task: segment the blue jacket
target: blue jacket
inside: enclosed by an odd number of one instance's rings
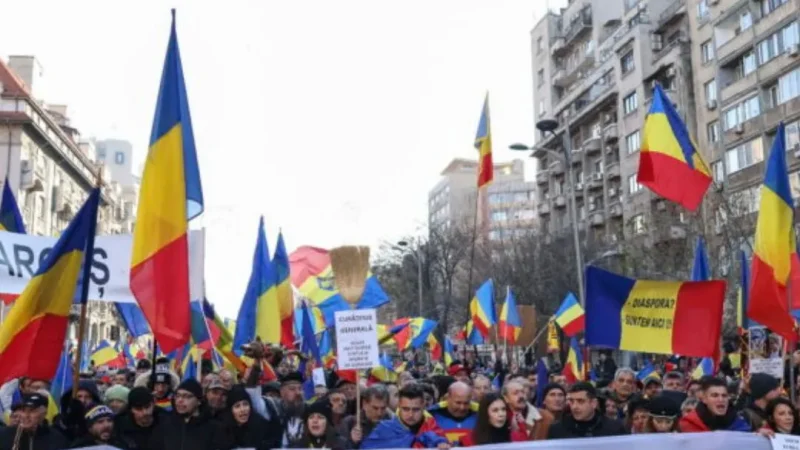
[[[382,421],[374,429],[362,442],[360,448],[365,449],[410,448],[434,448],[442,443],[446,443],[447,439],[443,437],[434,420],[430,417],[425,417],[423,424],[416,436],[403,424],[400,421],[399,416],[394,418]]]

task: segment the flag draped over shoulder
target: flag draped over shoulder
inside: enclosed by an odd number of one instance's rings
[[[637,280],[628,278],[591,266],[586,269],[586,345],[659,354],[678,354],[691,357],[715,356],[719,345],[726,282],[717,280],[696,282]]]
[[[141,181],[136,225],[133,236],[130,282],[131,291],[139,304],[161,349],[167,353],[184,345],[190,339],[190,293],[189,272],[188,221],[202,213],[203,197],[187,95],[177,37],[173,10],[172,26],[162,76],[148,153]]]
[[[762,187],[758,219],[757,219],[749,301],[747,308],[747,316],[770,329],[790,341],[796,340],[796,322],[790,314],[791,310],[800,308],[800,289],[792,289],[792,299],[787,298],[787,287],[790,282],[795,286],[800,286],[800,263],[796,250],[793,205],[786,160],[785,128],[782,122],[778,127],[772,149],[766,164],[766,171]]]
[[[644,124],[637,181],[659,195],[692,211],[696,210],[712,181],[709,169],[694,145],[685,124],[659,84],[653,89],[653,100]]]
[[[23,219],[18,206],[7,179],[3,187],[2,196],[2,200],[0,200],[0,231],[6,231],[16,233],[25,234],[26,232]]]
[[[498,327],[498,333],[499,339],[505,340],[509,344],[514,345],[516,342],[521,332],[522,326],[521,320],[519,316],[514,295],[509,286],[507,293],[506,299],[501,310]]]
[[[282,232],[279,232],[275,252],[272,261],[276,278],[276,289],[281,333],[280,342],[285,348],[292,348],[294,345],[294,299],[290,276],[290,267],[289,256],[287,252]]]
[[[489,331],[497,322],[494,300],[494,289],[493,280],[489,279],[480,286],[476,292],[470,303],[470,315],[474,326],[484,338],[488,337]]]
[[[79,281],[91,266],[91,257],[94,247],[94,238],[100,194],[99,189],[94,189],[84,204],[53,247],[14,304],[0,329],[0,384],[16,377],[24,376],[50,381],[56,372],[63,349],[69,313],[77,292],[82,302],[88,297],[88,284]]]
[[[574,294],[569,292],[554,315],[554,321],[566,336],[570,337],[574,336],[580,332],[584,331],[585,325],[585,311],[578,301]]]
[[[327,326],[334,326],[334,315],[336,311],[342,311],[351,309],[350,304],[346,302],[336,289],[328,251],[317,247],[302,246],[289,255],[292,283],[301,295],[309,300],[322,311]],[[355,309],[364,309],[377,308],[387,303],[390,299],[374,275],[368,272],[363,295]]]
[[[491,183],[493,179],[492,145],[490,119],[489,106],[489,96],[487,92],[482,110],[474,144],[479,153],[478,170],[478,177],[477,184],[479,189]]]

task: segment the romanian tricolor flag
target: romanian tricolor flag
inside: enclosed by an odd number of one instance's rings
[[[331,326],[335,323],[334,318],[334,312],[351,309],[350,305],[343,298],[335,287],[328,251],[323,249],[309,246],[303,246],[294,251],[290,256],[290,273],[293,285],[303,297],[308,299],[323,312],[326,324]],[[373,274],[368,273],[362,298],[357,305],[357,309],[375,309],[387,303],[389,298]]]
[[[402,350],[409,349],[407,348],[417,349],[421,347],[426,343],[430,343],[429,338],[437,325],[437,322],[426,318],[417,317],[411,320],[408,328],[411,332],[410,341]],[[435,342],[438,346],[438,341]]]
[[[411,322],[406,319],[397,319],[391,327],[387,325],[379,324],[377,329],[378,333],[378,341],[379,345],[391,344],[398,345],[397,336],[405,331]],[[401,336],[401,340],[409,338]]]
[[[311,320],[312,328],[314,334],[320,334],[327,328],[323,314],[320,308],[308,302],[301,302],[308,308]],[[303,309],[302,308],[297,308],[293,311],[294,331],[295,336],[302,336],[304,332],[303,325]],[[381,325],[378,325],[378,329],[379,341],[380,339],[380,329]]]
[[[63,349],[70,309],[76,296],[83,302],[88,298],[88,283],[81,283],[80,279],[88,279],[94,245],[94,239],[100,190],[94,189],[84,204],[43,261],[8,313],[0,329],[0,385],[15,377],[25,376],[36,379],[49,380],[55,375]]]
[[[800,286],[800,263],[796,250],[793,207],[786,160],[785,128],[782,122],[778,127],[772,149],[766,164],[766,171],[761,191],[760,207],[756,227],[754,252],[752,266],[752,281],[747,312],[748,317],[769,328],[789,341],[796,340],[796,322],[790,314],[791,310],[800,308],[800,289],[793,289],[791,299],[787,299],[787,287],[791,280],[792,286]]]
[[[25,234],[26,232],[23,219],[20,212],[18,205],[9,185],[8,180],[3,185],[2,199],[0,202],[0,231],[5,231],[14,233]]]
[[[657,370],[649,360],[644,367],[638,372],[636,376],[639,381],[643,381],[649,378],[655,378],[660,379],[661,377]]]
[[[457,360],[454,346],[452,342],[449,337],[445,336],[444,349],[444,358],[445,366],[448,367],[456,360]]]
[[[167,353],[184,345],[190,338],[190,293],[189,272],[188,221],[203,212],[203,197],[191,120],[177,37],[173,10],[171,32],[164,65],[148,153],[141,181],[136,225],[133,238],[130,278],[130,287],[147,320],[160,348]]]
[[[586,368],[584,364],[582,353],[578,340],[573,336],[570,341],[570,345],[566,361],[562,373],[566,377],[569,384],[572,384],[579,381],[583,381],[586,377]]]
[[[576,298],[574,294],[569,292],[558,309],[555,313],[554,318],[555,322],[566,336],[571,337],[584,330],[585,326],[585,315],[584,310]]]
[[[427,338],[427,342],[429,349],[430,355],[430,359],[434,361],[439,361],[442,357],[442,347],[434,333],[429,333]]]
[[[479,151],[478,170],[478,179],[477,184],[479,189],[491,183],[493,179],[492,145],[490,119],[489,106],[489,97],[487,92],[485,99],[475,139],[474,146]]]
[[[690,136],[687,127],[676,111],[660,85],[654,87],[652,104],[645,121],[642,139],[637,181],[659,195],[669,200],[680,204],[686,208],[693,211],[697,209],[712,180],[711,172],[699,153]]]
[[[384,383],[396,383],[398,376],[393,365],[392,359],[384,352],[380,357],[380,366],[372,368],[370,371],[370,381]]]
[[[222,319],[216,313],[211,303],[207,299],[203,299],[203,312],[209,322],[207,323],[212,330],[216,328],[217,339],[215,341],[215,348],[235,369],[241,373],[246,369],[246,365],[235,352],[234,341],[233,335]]]
[[[115,302],[114,304],[118,314],[122,320],[130,336],[137,338],[143,335],[151,333],[147,321],[137,303],[125,303]]]
[[[325,330],[320,337],[318,346],[322,361],[323,366],[327,368],[332,368],[336,362],[336,358],[332,344],[331,339],[331,331]]]
[[[276,289],[280,322],[281,335],[280,342],[285,348],[293,348],[294,344],[294,298],[290,276],[290,267],[289,258],[284,241],[282,232],[279,233],[275,251],[273,256],[272,263],[276,277]]]
[[[713,375],[714,371],[714,362],[712,358],[707,357],[702,359],[695,369],[691,372],[691,379],[698,380],[704,376],[709,376]]]
[[[489,279],[480,286],[476,292],[470,303],[470,317],[473,321],[473,325],[484,338],[488,337],[489,331],[497,322],[494,300],[494,287],[492,279]]]
[[[106,340],[102,340],[92,351],[90,358],[96,367],[103,366],[110,368],[122,368],[126,367],[125,355],[113,346]]]
[[[505,340],[509,345],[514,345],[521,332],[522,327],[521,320],[519,316],[514,295],[509,286],[507,288],[507,296],[501,310],[498,327],[498,332],[499,338]]]
[[[695,282],[634,280],[591,266],[586,269],[586,345],[649,353],[703,357],[715,355],[718,350],[726,285],[720,280]]]
[[[265,343],[279,344],[281,340],[281,324],[279,320],[279,310],[275,271],[270,259],[268,246],[264,228],[263,215],[260,220],[256,244],[253,257],[251,273],[245,294],[236,319],[237,325],[234,340],[235,348],[237,349],[258,337]]]
[[[480,332],[477,327],[474,326],[474,322],[470,318],[465,326],[464,333],[466,337],[466,343],[470,345],[481,345],[485,343],[484,336]]]

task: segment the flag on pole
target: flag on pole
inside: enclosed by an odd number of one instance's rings
[[[791,310],[800,308],[800,289],[792,289],[792,299],[787,298],[787,288],[790,282],[795,286],[800,286],[800,264],[796,250],[793,204],[786,160],[785,128],[782,122],[778,127],[766,167],[755,234],[755,245],[752,266],[752,276],[747,316],[777,333],[788,341],[796,340],[796,322],[790,314]]]
[[[489,106],[489,96],[487,92],[485,99],[474,144],[479,153],[478,170],[478,179],[477,184],[479,189],[491,183],[493,179],[492,145],[490,119]]]
[[[130,282],[130,288],[148,322],[160,349],[168,353],[186,344],[190,338],[190,304],[188,222],[203,212],[203,197],[191,120],[175,24],[175,12],[173,9],[171,31],[162,76],[148,153],[141,181],[136,225],[133,236]]]
[[[585,313],[583,308],[578,301],[573,293],[569,292],[558,309],[555,313],[554,318],[555,322],[566,336],[571,337],[584,330],[585,326]]]
[[[456,359],[454,345],[448,336],[445,336],[444,347],[444,357],[445,367],[449,367]]]
[[[492,279],[489,279],[480,286],[476,292],[470,304],[470,315],[473,322],[473,325],[484,338],[488,338],[489,331],[497,322],[494,300],[494,287]]]
[[[514,345],[520,334],[522,327],[521,320],[518,313],[515,297],[509,286],[507,288],[507,294],[506,299],[502,307],[500,315],[498,329],[499,339],[504,339],[509,345]]]
[[[562,373],[567,379],[568,383],[572,384],[578,381],[582,381],[586,379],[585,369],[582,352],[579,344],[577,338],[573,337],[570,340],[570,345],[566,361]]]
[[[290,266],[289,257],[286,249],[282,232],[279,232],[275,252],[272,261],[276,278],[276,293],[278,305],[281,332],[280,343],[287,348],[293,348],[294,344],[294,296],[291,284],[290,273]]]
[[[691,275],[691,281],[706,281],[711,279],[711,270],[705,248],[703,237],[698,237],[697,240],[695,249],[694,258]]]
[[[7,180],[6,181],[3,187],[2,198],[0,205],[0,231],[4,231],[22,234],[26,233],[24,222],[15,198]]]
[[[750,282],[750,269],[745,251],[740,250],[739,254],[740,266],[740,278],[737,290],[737,309],[736,307],[737,316],[736,321],[739,334],[743,333],[743,331],[753,326],[753,322],[747,318],[746,314],[749,296]]]
[[[712,181],[711,172],[694,145],[687,128],[660,85],[656,85],[653,91],[652,103],[644,124],[637,178],[637,182],[647,187],[655,193],[692,211],[696,210],[702,201],[704,195]]]

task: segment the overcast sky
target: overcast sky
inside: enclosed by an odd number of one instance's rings
[[[35,54],[44,69],[44,82],[33,91],[47,102],[69,104],[69,114],[84,136],[128,139],[134,144],[137,162],[145,157],[169,30],[170,7],[177,7],[178,30],[207,208],[202,222],[208,229],[206,276],[209,297],[226,316],[235,317],[249,274],[259,214],[264,214],[271,250],[279,228],[283,230],[290,250],[301,245],[334,246],[344,243],[377,244],[413,232],[426,222],[427,192],[439,180],[439,173],[453,157],[476,157],[472,144],[485,92],[490,91],[495,161],[512,159],[508,143],[533,140],[533,105],[529,31],[544,11],[567,3],[562,0],[505,0],[323,0],[291,1],[265,0],[219,2],[141,0],[134,2],[82,1],[76,2],[28,0],[4,4],[0,39],[0,55]]]

